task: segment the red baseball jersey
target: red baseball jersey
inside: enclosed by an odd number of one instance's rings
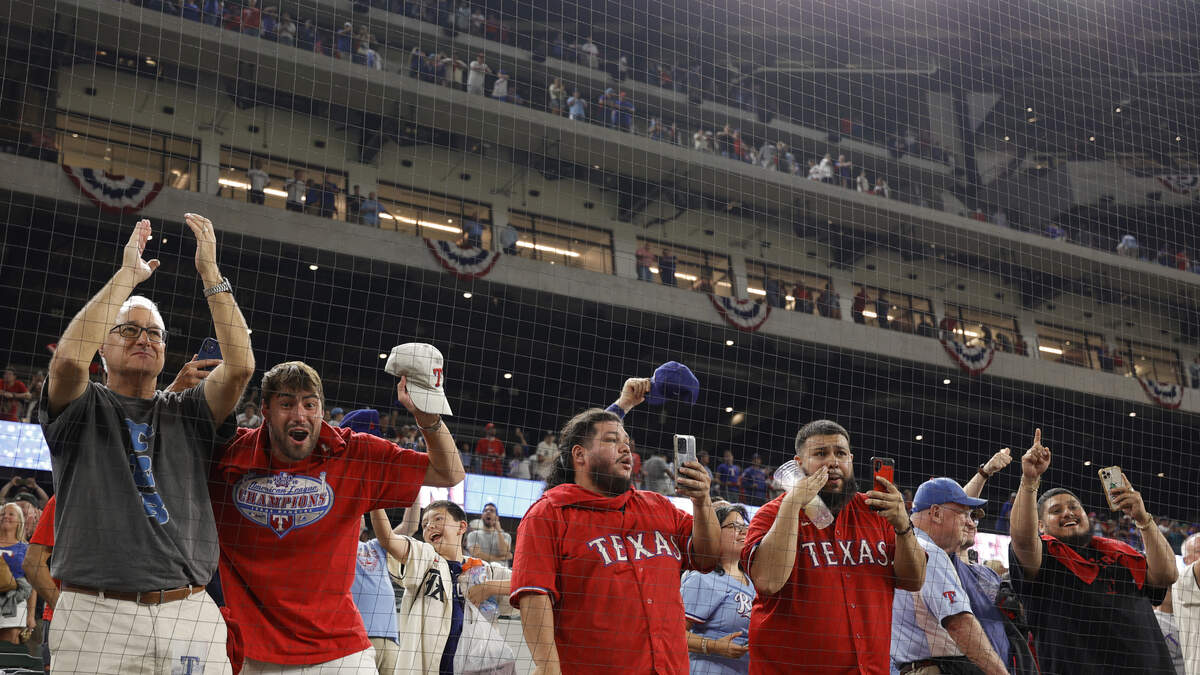
[[[548,594],[554,606],[555,642],[564,674],[625,672],[687,674],[689,667],[684,630],[684,611],[680,591],[680,570],[692,567],[690,552],[692,518],[660,494],[633,489],[614,497],[603,497],[570,483],[547,490],[524,516],[519,526],[510,597],[513,606],[519,606],[521,598],[532,593]]]
[[[783,589],[772,595],[759,593],[753,603],[749,636],[751,673],[861,673],[865,675],[888,675],[894,588],[895,529],[865,504],[865,494],[857,494],[840,510],[833,525],[819,530],[802,511],[799,517],[798,546],[793,570]],[[778,497],[764,506],[753,517],[742,553],[743,567],[751,571],[756,549],[773,524],[783,497]]]
[[[37,526],[33,535],[30,540],[30,544],[40,544],[52,550],[55,544],[55,532],[54,525],[56,505],[56,496],[51,496],[44,507]],[[53,609],[49,603],[45,603],[42,618],[47,621],[52,621]],[[54,579],[56,586],[61,586],[60,580]]]
[[[416,499],[430,461],[426,454],[404,449],[376,436],[322,424],[317,447],[308,458],[289,465],[273,464],[269,452],[269,434],[265,428],[239,430],[216,467],[210,489],[221,546],[220,575],[226,604],[240,631],[246,658],[272,663],[295,665],[328,662],[368,648],[370,644],[351,592],[362,515],[374,509],[408,506]]]
[[[481,472],[485,474],[503,476],[505,452],[503,442],[496,438],[479,438],[476,444],[475,453],[481,457],[480,468]]]

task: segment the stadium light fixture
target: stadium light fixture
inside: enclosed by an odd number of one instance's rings
[[[1165,476],[1166,475],[1162,472],[1160,472],[1155,475],[1160,478],[1164,478]]]
[[[531,248],[539,251],[562,255],[573,258],[577,258],[582,255],[577,252],[565,249],[558,248],[542,244],[537,244],[530,242],[519,240],[516,245],[523,248]],[[683,275],[676,275],[682,278],[687,278]]]
[[[1089,459],[1082,464],[1086,467],[1088,467],[1092,465],[1092,463]]]
[[[471,299],[474,295],[470,292],[464,292],[463,294],[463,298],[466,299]]]
[[[951,379],[949,378],[945,378],[942,383],[945,385],[947,385],[951,384]]]
[[[512,379],[513,375],[510,373],[504,373],[503,378],[507,380],[508,380]]]
[[[726,413],[730,413],[733,412],[733,408],[731,407],[726,407],[725,410]]]
[[[1137,416],[1137,413],[1134,411],[1132,411],[1128,413],[1128,416],[1132,418]]]
[[[731,339],[727,339],[725,342],[726,346],[734,346],[735,342]]]
[[[377,354],[380,359],[384,359],[388,358],[388,354],[384,353]]]
[[[923,434],[918,434],[915,436],[915,440],[918,441],[922,441],[924,438]]]
[[[319,266],[315,264],[310,264],[308,268],[312,271],[317,271],[319,270]]]
[[[1058,348],[1045,346],[1039,346],[1038,349],[1042,352],[1058,355],[1062,355],[1064,352],[1063,350]]]

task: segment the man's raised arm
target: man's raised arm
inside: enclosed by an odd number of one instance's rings
[[[1010,536],[1014,554],[1021,565],[1025,578],[1033,580],[1039,572],[1042,560],[1042,545],[1038,531],[1037,494],[1042,476],[1049,466],[1051,458],[1050,449],[1043,446],[1041,442],[1041,428],[1035,430],[1033,445],[1022,457],[1022,478],[1010,516]]]
[[[232,290],[227,281],[221,274],[216,259],[215,233],[211,221],[200,215],[187,213],[184,221],[196,237],[195,262],[213,319],[214,330],[221,349],[222,361],[206,378],[204,393],[215,423],[219,424],[232,413],[254,373],[255,365],[248,326],[233,296]]]
[[[150,277],[160,264],[157,259],[146,261],[142,259],[146,245],[152,234],[150,221],[143,219],[136,224],[123,250],[121,266],[110,280],[74,317],[60,338],[50,365],[46,386],[51,415],[56,415],[85,391],[89,378],[89,365],[115,322],[122,305],[129,297],[136,286]]]
[[[828,480],[828,467],[822,466],[819,470],[799,480],[781,501],[775,520],[754,551],[751,568],[747,571],[759,594],[775,594],[782,589],[793,572],[798,548],[799,516],[804,506],[817,496]]]
[[[424,413],[417,408],[407,390],[407,377],[402,377],[397,386],[397,399],[413,416],[425,440],[430,462],[422,484],[435,487],[451,487],[463,481],[466,475],[453,436],[439,414]]]

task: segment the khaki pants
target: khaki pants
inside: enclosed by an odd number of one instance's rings
[[[316,664],[298,665],[287,665],[266,663],[246,658],[241,675],[374,675],[376,671],[374,661],[374,648],[370,647],[365,650],[331,661]]]
[[[184,599],[159,605],[143,605],[135,602],[66,591],[60,595],[47,641],[54,656],[53,673],[57,674],[122,675],[183,674],[228,675],[232,673],[226,651],[226,625],[217,606],[206,593],[201,592]]]
[[[398,666],[399,646],[395,641],[389,639],[377,637],[368,638],[375,650],[375,663],[377,671],[379,675],[396,675]]]

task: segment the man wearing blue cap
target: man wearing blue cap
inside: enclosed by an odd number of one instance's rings
[[[903,675],[938,675],[942,673],[986,673],[990,675],[1005,675],[1007,670],[973,613],[968,595],[964,589],[952,559],[974,522],[982,516],[982,506],[987,500],[970,497],[952,478],[933,478],[919,486],[914,498],[912,520],[918,541],[928,556],[923,587],[919,592],[897,591],[894,596],[891,635],[891,655],[893,667]]]

